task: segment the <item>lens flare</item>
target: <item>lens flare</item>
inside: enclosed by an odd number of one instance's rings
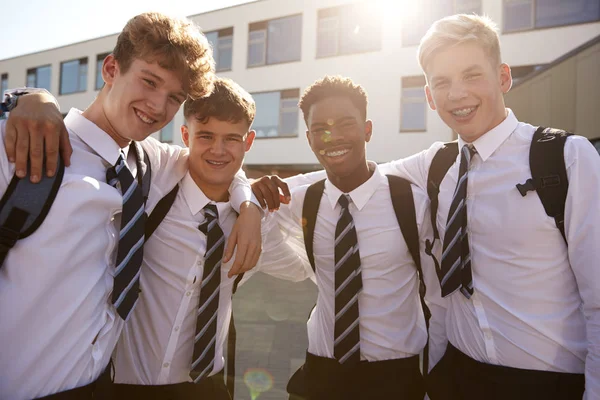
[[[266,370],[262,368],[250,368],[244,373],[243,378],[244,382],[249,389],[252,400],[256,400],[261,393],[269,391],[273,386],[273,376]]]

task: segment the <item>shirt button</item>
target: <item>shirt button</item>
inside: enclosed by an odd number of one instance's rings
[[[166,361],[163,365],[164,368],[168,368],[170,364],[167,362]]]
[[[202,266],[202,261],[200,260],[197,261],[197,266]]]
[[[186,297],[187,295],[189,297],[191,294],[190,290],[189,292],[188,290],[186,293]]]
[[[177,325],[174,329],[176,332],[179,331],[180,327],[178,326]]]

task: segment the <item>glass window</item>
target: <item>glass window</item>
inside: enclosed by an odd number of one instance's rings
[[[299,61],[301,57],[301,41],[302,19],[301,15],[292,16],[269,21],[268,26],[267,51],[267,64],[271,64],[294,61]]]
[[[226,71],[231,70],[232,66],[233,38],[233,28],[227,28],[217,31],[209,32],[205,34],[213,50],[213,57],[215,61],[217,71]]]
[[[287,98],[282,98],[280,102],[280,132],[279,136],[298,136],[298,97],[289,97]]]
[[[259,66],[265,64],[266,56],[266,37],[267,33],[266,30],[257,30],[249,33],[248,58],[248,66]]]
[[[104,83],[102,76],[102,67],[104,59],[111,53],[102,53],[97,56],[96,66],[96,70],[95,89],[99,90],[103,87]]]
[[[0,75],[0,96],[3,100],[4,92],[4,91],[8,90],[8,73],[3,73],[5,74]]]
[[[166,126],[161,129],[160,134],[160,141],[164,143],[171,143],[173,142],[174,130],[174,120],[171,120]]]
[[[27,70],[26,83],[26,87],[32,87],[43,88],[51,92],[51,65],[33,68]]]
[[[533,0],[506,0],[504,6],[504,31],[515,31],[527,29],[531,29],[533,26]]]
[[[481,14],[481,0],[455,0],[455,13],[477,14]]]
[[[78,60],[73,60],[61,63],[60,93],[61,94],[67,94],[85,91],[87,88],[87,58],[83,58]]]
[[[600,20],[600,1],[596,0],[504,0],[504,31],[507,32],[538,28],[575,24]]]
[[[280,91],[275,92],[269,92],[253,94],[256,106],[256,115],[252,127],[256,132],[256,137],[271,137],[278,136],[280,101]]]
[[[338,16],[320,18],[318,22],[317,45],[317,57],[324,57],[338,55],[338,40],[339,18]]]
[[[425,81],[424,77],[406,77],[402,79],[401,106],[401,116],[400,131],[426,131],[427,104],[424,89]]]

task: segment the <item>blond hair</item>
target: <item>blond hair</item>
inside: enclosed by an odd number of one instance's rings
[[[149,63],[156,62],[165,69],[176,72],[182,80],[186,91],[191,98],[199,98],[211,92],[214,78],[214,62],[211,48],[206,38],[201,32],[198,26],[186,18],[173,18],[160,13],[151,12],[138,15],[129,20],[118,37],[113,53],[123,73],[127,71],[135,59],[141,59]]]
[[[428,64],[433,56],[440,51],[456,45],[470,42],[480,45],[496,65],[501,64],[501,58],[498,31],[497,25],[489,17],[485,16],[462,14],[458,14],[443,18],[433,23],[421,40],[418,50],[418,58],[421,68],[425,73]]]

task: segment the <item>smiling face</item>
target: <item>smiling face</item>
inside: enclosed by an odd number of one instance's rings
[[[361,184],[366,172],[368,178],[368,170],[366,162],[366,143],[370,141],[372,130],[372,124],[370,120],[365,121],[358,109],[347,96],[331,96],[316,102],[310,107],[307,119],[308,130],[306,134],[312,150],[332,181],[340,180],[349,181],[357,180],[358,184],[343,185],[355,188]]]
[[[506,111],[503,96],[511,87],[512,81],[509,65],[496,63],[479,44],[468,42],[441,50],[431,57],[426,69],[427,85],[425,89],[428,102],[431,108],[436,111],[443,121],[467,142],[472,142],[502,122],[506,116]]]
[[[222,201],[226,199],[228,189],[236,173],[241,167],[246,152],[250,150],[255,136],[255,131],[249,131],[249,127],[246,121],[234,122],[224,121],[211,117],[202,121],[192,117],[187,119],[187,126],[181,126],[183,143],[189,147],[190,153],[188,164],[191,176],[206,196],[215,201]]]
[[[187,96],[181,79],[175,72],[167,70],[156,63],[149,63],[140,59],[134,59],[127,71],[123,72],[113,55],[108,55],[104,62],[102,74],[106,84],[102,101],[103,117],[99,125],[122,147],[132,140],[141,141],[152,133],[161,130],[174,116]]]

